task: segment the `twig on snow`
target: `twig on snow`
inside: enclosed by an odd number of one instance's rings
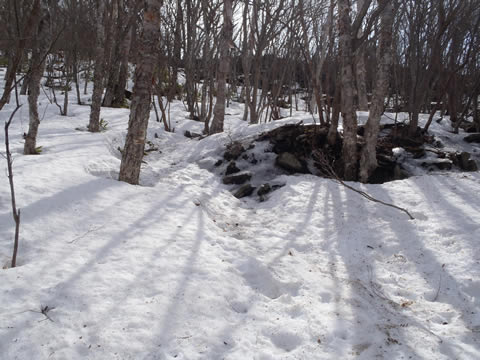
[[[70,241],[67,242],[70,244],[71,244],[83,238],[89,234],[93,232],[95,232],[99,230],[104,227],[104,225],[100,225],[100,226],[90,228],[90,229],[83,234],[79,236]]]
[[[349,189],[359,194],[368,200],[374,202],[379,203],[383,205],[397,209],[405,213],[409,216],[410,220],[414,220],[415,219],[410,213],[407,209],[391,204],[375,198],[367,193],[363,191],[357,189],[347,184],[341,179],[337,175],[332,167],[329,163],[324,154],[318,151],[315,151],[314,155],[319,163],[321,164],[324,169],[324,174],[329,178]]]
[[[440,292],[442,280],[442,272],[440,272],[438,287],[435,295],[432,301],[435,302],[438,298]],[[445,266],[445,264],[443,264],[442,267],[442,271],[444,270]]]

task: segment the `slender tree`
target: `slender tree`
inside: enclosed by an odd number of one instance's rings
[[[394,17],[394,10],[396,7],[396,0],[378,0],[386,4],[381,16],[380,35],[379,45],[377,51],[378,66],[377,67],[376,80],[372,103],[368,120],[365,127],[365,137],[364,135],[365,144],[362,149],[360,164],[360,181],[367,182],[370,176],[377,167],[376,152],[376,147],[379,130],[380,119],[384,109],[384,103],[389,87],[389,75],[392,63],[393,56],[391,47],[392,43],[392,29]]]
[[[354,108],[354,86],[353,67],[354,59],[352,49],[352,31],[350,13],[350,5],[348,0],[338,0],[338,19],[339,41],[341,72],[341,109],[343,124],[343,139],[342,156],[344,163],[344,178],[347,180],[356,180],[357,174],[357,120]]]
[[[367,74],[365,58],[366,54],[366,44],[362,43],[358,48],[355,55],[355,65],[357,90],[358,102],[358,109],[362,111],[368,111],[367,85]],[[357,7],[360,12],[366,2],[363,0],[357,0]],[[361,26],[358,32],[358,37],[362,37],[362,31]]]
[[[36,141],[40,120],[38,110],[38,99],[40,91],[40,84],[45,68],[45,60],[50,44],[51,35],[50,18],[49,10],[47,6],[46,1],[42,1],[41,9],[42,13],[40,21],[39,21],[37,33],[32,51],[29,91],[28,99],[29,109],[29,129],[25,140],[24,149],[24,154],[27,155],[37,154],[36,147]]]
[[[233,15],[232,0],[225,0],[223,7],[223,18],[224,22],[222,32],[220,51],[220,56],[219,67],[217,73],[217,98],[214,110],[214,117],[209,130],[210,134],[223,132],[225,111],[226,87],[227,78],[230,71],[230,49],[232,41],[233,27]]]
[[[90,132],[100,132],[100,114],[103,90],[104,90],[105,64],[105,52],[104,48],[105,44],[105,30],[103,20],[105,17],[105,1],[99,1],[97,5],[96,18],[96,32],[95,55],[95,63],[93,85],[94,83],[90,116],[88,128]]]
[[[150,113],[150,109],[154,71],[157,60],[157,52],[159,46],[160,30],[160,9],[162,5],[162,0],[147,0],[144,11],[143,20],[143,31],[140,40],[132,99],[128,130],[120,168],[119,180],[132,184],[138,184],[139,180],[140,170],[145,147],[146,135]]]

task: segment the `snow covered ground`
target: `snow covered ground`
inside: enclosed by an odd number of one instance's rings
[[[187,119],[182,103],[174,104],[171,116],[177,132],[166,134],[152,113],[148,138],[162,151],[148,154],[139,187],[115,181],[120,163],[120,152],[128,121],[128,109],[102,109],[101,117],[109,123],[107,132],[96,134],[75,130],[88,122],[89,106],[71,105],[69,117],[58,116],[58,109],[41,98],[40,114],[45,113],[37,143],[44,147],[41,156],[22,156],[23,134],[28,128],[28,105],[24,105],[11,128],[17,202],[22,211],[18,268],[0,270],[0,359],[238,359],[480,359],[480,174],[452,172],[414,177],[381,185],[352,184],[380,199],[407,208],[416,218],[410,221],[403,212],[368,201],[331,180],[305,175],[273,174],[276,182],[286,184],[260,203],[253,198],[237,200],[212,164],[222,155],[222,147],[233,139],[244,139],[263,130],[310,117],[302,114],[279,122],[247,127],[241,120],[242,109],[238,104],[228,110],[226,132],[200,141],[183,137],[184,129],[200,132],[201,124]],[[0,179],[0,265],[9,265],[14,232],[7,178],[3,175]],[[447,134],[445,125],[433,123],[433,132]],[[12,104],[0,112],[2,124],[13,108]],[[48,305],[50,321],[40,312]],[[462,135],[448,135],[454,144]]]

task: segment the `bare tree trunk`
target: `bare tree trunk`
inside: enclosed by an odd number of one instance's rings
[[[253,46],[251,43],[252,39],[249,33],[248,28],[248,16],[249,6],[248,2],[245,2],[243,11],[242,20],[243,33],[242,56],[242,66],[244,74],[243,92],[244,96],[244,107],[243,120],[246,121],[248,120],[248,116],[250,103],[250,79],[251,57],[251,49]]]
[[[355,61],[356,78],[358,101],[358,109],[361,111],[368,111],[368,101],[367,94],[366,77],[367,75],[365,59],[365,53],[366,45],[362,44],[357,50],[355,56]],[[357,8],[359,12],[364,6],[364,0],[357,0]],[[359,39],[363,35],[360,27],[358,34]]]
[[[26,21],[24,28],[23,35],[17,42],[16,48],[12,54],[12,56],[9,60],[7,75],[4,88],[5,89],[0,100],[0,111],[4,106],[9,100],[10,94],[12,89],[12,85],[15,81],[16,72],[22,60],[24,50],[28,40],[34,30],[36,23],[36,19],[40,10],[40,0],[35,0],[32,6],[32,9]]]
[[[335,92],[333,101],[332,112],[331,122],[329,128],[327,139],[329,145],[334,146],[337,140],[338,134],[338,127],[340,111],[341,103],[341,90],[338,79],[335,82]]]
[[[217,96],[214,111],[214,117],[210,129],[210,134],[223,132],[224,124],[225,108],[226,86],[227,77],[230,71],[230,44],[232,40],[233,30],[233,17],[232,0],[224,0],[223,16],[224,20],[220,50],[220,57],[219,68],[217,72]]]
[[[89,132],[100,132],[100,114],[103,90],[104,86],[105,59],[104,40],[105,34],[103,20],[105,17],[105,1],[99,1],[96,16],[97,20],[96,29],[97,40],[96,38],[95,61],[92,101],[90,117],[88,128]]]
[[[154,73],[154,69],[157,62],[157,52],[160,35],[160,9],[162,5],[162,0],[147,0],[143,21],[143,31],[138,52],[137,66],[135,73],[135,83],[133,91],[128,131],[120,168],[119,180],[132,184],[138,184],[145,143],[149,117],[150,113],[150,106],[152,90],[152,81]]]
[[[128,34],[122,42],[121,55],[121,62],[118,81],[115,91],[113,103],[113,107],[119,107],[123,105],[125,98],[125,90],[127,86],[128,76],[128,72],[129,56],[131,44],[132,36],[132,32],[134,32],[136,27],[133,25]]]
[[[202,0],[202,12],[203,20],[205,24],[205,38],[203,48],[203,70],[204,74],[202,87],[201,92],[201,100],[200,121],[204,122],[205,125],[204,132],[208,134],[209,130],[209,119],[207,119],[208,110],[207,97],[210,79],[213,77],[212,60],[213,55],[213,50],[210,48],[212,24],[211,17],[212,14],[209,11],[208,0]]]
[[[357,176],[357,121],[353,102],[354,96],[353,62],[352,45],[352,38],[349,0],[338,0],[338,20],[339,42],[339,47],[341,62],[341,75],[340,79],[342,92],[341,99],[341,108],[343,124],[343,139],[342,156],[344,164],[344,180],[356,180]]]
[[[40,84],[45,68],[45,56],[50,44],[50,15],[46,6],[42,3],[42,18],[39,22],[35,44],[38,45],[32,49],[31,70],[28,100],[29,106],[29,129],[25,140],[24,149],[24,155],[30,155],[37,154],[36,147],[36,139],[40,122],[38,110],[38,99],[40,91]]]
[[[20,209],[17,209],[13,177],[13,161],[10,149],[9,140],[9,128],[17,111],[19,110],[22,105],[18,104],[18,97],[17,99],[17,106],[10,116],[9,120],[5,122],[4,130],[5,132],[5,148],[7,164],[7,170],[10,188],[11,199],[12,213],[15,224],[14,246],[13,251],[11,263],[12,268],[16,267],[16,263],[19,241],[20,219]]]
[[[360,164],[360,180],[366,183],[377,166],[376,153],[376,146],[378,137],[380,120],[384,109],[384,100],[389,88],[389,74],[393,56],[391,47],[392,43],[392,30],[394,15],[395,1],[387,0],[380,0],[380,2],[386,2],[386,6],[381,15],[381,25],[379,46],[377,52],[378,62],[374,94],[368,120],[365,129],[365,136],[364,134],[365,144],[362,150]]]
[[[365,44],[362,44],[358,49],[356,55],[356,64],[355,62],[356,70],[356,77],[358,100],[358,109],[361,111],[368,111],[368,103],[367,90],[366,79],[367,75],[365,59]]]
[[[186,1],[186,40],[185,63],[185,75],[186,79],[185,84],[187,109],[192,119],[195,115],[196,106],[195,77],[196,72],[195,61],[197,50],[197,25],[196,23],[199,18],[198,15],[197,3],[192,1]]]
[[[64,99],[63,110],[61,114],[63,116],[67,116],[68,112],[69,98],[69,93],[72,75],[71,62],[70,54],[67,53],[65,56],[64,71],[65,84],[64,87]]]
[[[176,9],[175,21],[174,40],[173,48],[172,69],[171,75],[169,81],[170,85],[167,97],[168,102],[171,102],[174,98],[177,91],[178,70],[180,63],[181,59],[182,41],[183,13],[182,4],[182,0],[177,0]]]
[[[105,93],[102,105],[106,107],[111,107],[113,103],[115,87],[118,82],[121,62],[120,58],[122,43],[122,30],[123,24],[121,24],[122,18],[121,13],[122,9],[119,9],[117,0],[113,4],[111,24],[109,31],[109,37],[112,45],[110,45],[111,53],[108,69],[106,73],[107,77],[106,82]]]
[[[473,119],[476,127],[476,131],[479,132],[480,132],[480,116],[478,108],[479,108],[478,101],[479,93],[478,95],[478,92],[474,95],[473,100]]]
[[[28,69],[23,81],[20,92],[20,95],[26,95],[30,84],[31,79],[32,63],[32,59],[30,59],[29,64],[29,69]]]
[[[79,72],[78,63],[79,65],[78,58],[78,53],[76,49],[75,49],[73,53],[73,61],[72,68],[75,85],[76,94],[77,98],[77,103],[78,105],[82,105],[82,104],[79,79]]]
[[[85,81],[84,84],[84,95],[87,95],[88,84],[90,76],[90,68],[91,64],[89,60],[88,66],[84,74]]]

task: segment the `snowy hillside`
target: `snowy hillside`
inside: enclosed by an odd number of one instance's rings
[[[244,141],[253,135],[288,122],[310,121],[311,116],[303,113],[278,122],[248,127],[241,119],[243,107],[234,103],[227,111],[225,133],[195,141],[182,136],[185,130],[201,132],[202,124],[188,119],[182,103],[172,105],[172,121],[176,133],[165,133],[152,112],[148,138],[157,149],[146,156],[139,187],[116,181],[129,110],[102,108],[101,116],[108,124],[107,131],[97,134],[76,130],[87,125],[90,106],[71,105],[69,117],[58,116],[58,109],[42,96],[39,113],[44,115],[37,144],[42,146],[41,156],[24,156],[22,134],[28,129],[28,105],[22,96],[23,105],[11,128],[17,201],[22,213],[18,268],[0,270],[0,360],[27,359],[259,359],[480,359],[480,174],[455,172],[430,174],[378,185],[349,184],[382,200],[409,209],[415,220],[395,209],[369,201],[334,181],[306,175],[269,174],[269,180],[284,186],[269,194],[265,202],[253,198],[236,199],[231,192],[234,186],[222,184],[222,176],[214,165],[232,140]],[[0,177],[0,265],[9,265],[14,233],[7,176]],[[447,124],[432,124],[433,133],[447,135]],[[10,104],[0,114],[2,125],[14,107]],[[461,141],[462,135],[449,134],[451,145]]]

